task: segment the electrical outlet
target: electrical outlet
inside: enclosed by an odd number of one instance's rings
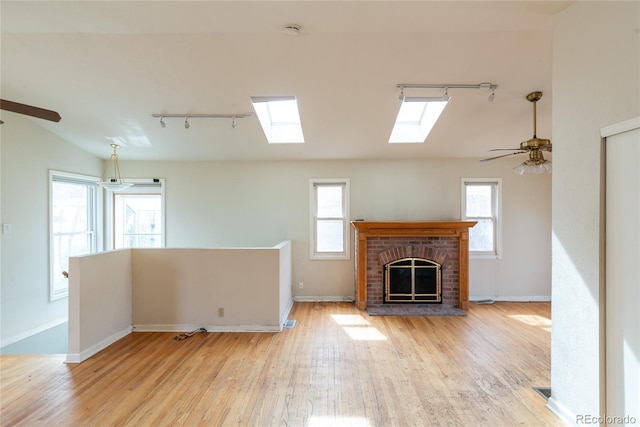
[[[2,225],[2,230],[3,234],[11,234],[12,229],[11,224],[6,223]]]
[[[298,284],[298,288],[301,289],[305,288],[304,287],[304,283],[303,282],[299,282]]]
[[[224,317],[224,308],[218,308],[218,317]]]

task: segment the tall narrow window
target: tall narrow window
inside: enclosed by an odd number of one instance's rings
[[[312,259],[349,259],[349,179],[310,179],[310,195],[311,233],[310,238]]]
[[[130,179],[126,181],[135,184],[125,190],[109,193],[107,200],[109,242],[107,246],[111,249],[132,248],[151,248],[164,246],[164,179]]]
[[[69,271],[69,257],[96,252],[98,248],[98,198],[97,177],[90,177],[54,171],[50,171],[50,299],[53,300],[66,297],[68,293],[68,280],[63,273]]]
[[[501,178],[484,178],[480,179],[474,178],[462,178],[462,198],[461,202],[462,210],[461,216],[463,220],[477,221],[476,225],[469,230],[469,248],[470,256],[477,258],[499,258],[501,246],[500,196],[501,192]]]

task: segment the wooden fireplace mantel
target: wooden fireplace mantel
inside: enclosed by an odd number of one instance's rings
[[[356,260],[356,308],[363,310],[367,310],[367,238],[372,237],[418,236],[437,237],[457,237],[459,241],[459,308],[466,311],[468,307],[469,294],[468,283],[468,262],[469,258],[468,239],[468,230],[475,225],[476,221],[351,221],[352,225],[355,229],[355,242],[357,255]]]

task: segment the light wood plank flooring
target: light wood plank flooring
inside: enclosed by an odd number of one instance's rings
[[[200,333],[180,342],[170,333],[133,333],[80,365],[64,364],[62,356],[29,356],[1,355],[0,425],[5,426],[326,426],[559,426],[563,425],[545,406],[546,401],[531,388],[550,385],[550,305],[546,303],[497,303],[493,305],[471,305],[467,317],[392,317],[370,316],[350,303],[296,303],[289,317],[297,321],[295,327],[279,333]]]

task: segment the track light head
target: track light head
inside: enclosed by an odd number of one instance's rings
[[[237,117],[233,117],[232,120],[231,126],[234,130],[237,127],[236,118]]]
[[[160,119],[160,124],[162,128],[165,128],[166,126],[166,124],[163,119],[164,117],[165,116],[161,116]]]
[[[404,101],[405,96],[404,93],[404,87],[401,87],[401,90],[399,95],[399,99],[402,101]]]
[[[492,91],[488,98],[488,99],[490,102],[494,100],[495,96],[495,90],[496,89],[492,88]]]
[[[185,117],[184,127],[187,129],[189,129],[190,125],[188,121],[188,117],[189,116]]]
[[[446,86],[444,87],[445,91],[445,92],[442,98],[443,101],[448,101],[450,100],[450,96],[448,94],[448,87]]]

